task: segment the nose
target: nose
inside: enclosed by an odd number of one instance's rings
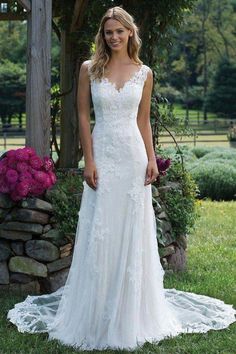
[[[112,35],[112,39],[116,39],[117,37],[117,33],[113,32]]]

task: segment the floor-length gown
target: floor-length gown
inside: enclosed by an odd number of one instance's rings
[[[65,344],[84,350],[102,350],[107,348],[133,350],[147,342],[157,343],[164,338],[186,332],[206,332],[211,329],[217,330],[225,328],[235,321],[236,312],[233,306],[215,298],[174,289],[163,289],[164,271],[160,262],[156,237],[156,224],[152,202],[151,184],[144,186],[145,173],[148,161],[144,143],[137,124],[137,113],[149,67],[142,65],[120,90],[106,78],[99,81],[91,79],[91,92],[95,113],[96,122],[92,134],[94,157],[98,172],[98,188],[94,191],[85,181],[77,227],[73,258],[69,274],[65,286],[52,294],[29,296],[8,312],[8,319],[17,326],[19,331],[32,333],[49,332],[49,339],[56,339]]]

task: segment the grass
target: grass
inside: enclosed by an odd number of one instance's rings
[[[227,303],[232,304],[236,307],[236,294],[234,285],[236,266],[235,246],[236,246],[235,236],[236,224],[236,202],[213,202],[207,200],[203,201],[198,201],[199,212],[201,217],[198,219],[194,229],[188,237],[188,254],[187,271],[166,276],[165,279],[165,288],[174,288],[197,293],[207,295],[221,299]],[[152,354],[231,354],[236,353],[235,342],[236,344],[236,323],[232,323],[227,329],[216,331],[212,330],[204,334],[180,334],[179,336],[161,341],[158,345],[153,345],[146,343],[143,348],[133,352],[135,353]],[[22,300],[23,296],[8,296],[6,295],[1,297],[0,308],[0,354],[39,354],[43,353],[52,354],[60,354],[79,353],[71,348],[61,345],[56,341],[47,341],[47,334],[39,334],[35,335],[18,333],[15,327],[5,319],[8,309],[12,308],[15,303]],[[116,351],[108,350],[103,353],[128,353],[125,351]],[[93,353],[102,353],[97,351],[93,351]]]

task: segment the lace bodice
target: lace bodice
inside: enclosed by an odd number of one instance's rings
[[[122,88],[117,89],[115,84],[111,82],[107,77],[100,80],[90,80],[92,97],[95,114],[96,124],[114,125],[117,123],[121,124],[122,123],[126,124],[131,121],[135,121],[137,116],[138,108],[142,95],[143,87],[149,70],[149,66],[143,65],[136,71],[129,80],[127,80]]]

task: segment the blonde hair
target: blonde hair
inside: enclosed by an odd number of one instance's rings
[[[102,18],[100,24],[100,26],[95,38],[95,52],[91,58],[91,63],[89,67],[89,72],[92,79],[101,79],[104,75],[105,68],[111,56],[111,51],[105,41],[104,34],[104,26],[106,21],[110,19],[114,19],[118,21],[125,27],[130,30],[132,30],[133,34],[128,40],[128,44],[127,49],[129,57],[134,60],[134,62],[138,64],[142,64],[142,62],[139,58],[139,53],[141,45],[141,40],[138,33],[139,33],[138,27],[136,25],[132,16],[126,11],[122,8],[117,6],[108,9]]]

